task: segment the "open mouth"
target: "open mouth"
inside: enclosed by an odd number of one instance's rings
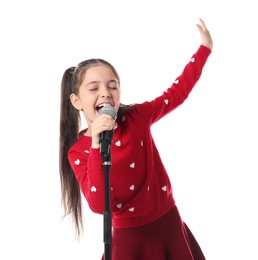
[[[109,103],[104,103],[100,104],[97,106],[96,107],[97,112],[99,113],[102,108],[108,106],[113,106]]]

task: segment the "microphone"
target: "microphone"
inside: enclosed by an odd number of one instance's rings
[[[100,141],[99,139],[100,147],[100,153],[102,156],[106,156],[110,155],[110,146],[112,141],[114,129],[111,130],[102,132],[100,136]],[[110,105],[106,105],[100,109],[99,114],[101,115],[105,114],[110,115],[115,121],[117,118],[117,114],[114,108]]]

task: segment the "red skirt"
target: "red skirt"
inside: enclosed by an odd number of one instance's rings
[[[112,260],[205,260],[205,257],[198,243],[188,227],[181,219],[180,215],[176,206],[174,206],[171,210],[158,220],[154,222],[144,226],[133,228],[125,228],[119,229],[113,228],[112,249]],[[102,258],[104,260],[104,254]]]

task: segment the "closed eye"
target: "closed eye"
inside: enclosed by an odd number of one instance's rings
[[[118,89],[118,83],[115,81],[111,81],[108,86],[109,86],[110,89]]]
[[[96,87],[94,88],[90,88],[89,91],[95,91],[99,89]]]
[[[115,90],[119,88],[116,86],[109,86],[110,89]]]

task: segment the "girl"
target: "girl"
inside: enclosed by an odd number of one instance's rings
[[[118,73],[112,65],[103,59],[92,59],[81,62],[77,67],[68,68],[64,73],[61,86],[60,144],[60,173],[62,193],[62,199],[66,216],[71,213],[75,222],[78,236],[83,229],[81,203],[81,191],[93,212],[103,215],[104,207],[104,184],[103,159],[100,153],[100,135],[105,131],[113,130],[113,139],[110,147],[112,156],[112,165],[110,177],[110,196],[112,216],[112,260],[119,260],[201,260],[205,258],[197,242],[186,224],[182,221],[174,199],[171,184],[152,137],[150,126],[169,113],[184,102],[200,77],[204,66],[212,50],[213,41],[202,19],[197,25],[201,38],[201,45],[185,67],[182,73],[162,95],[151,101],[127,106],[120,103],[120,81]],[[117,113],[117,119],[108,114],[100,114],[99,112],[102,106],[112,106]],[[84,114],[88,127],[80,132],[80,110]]]

